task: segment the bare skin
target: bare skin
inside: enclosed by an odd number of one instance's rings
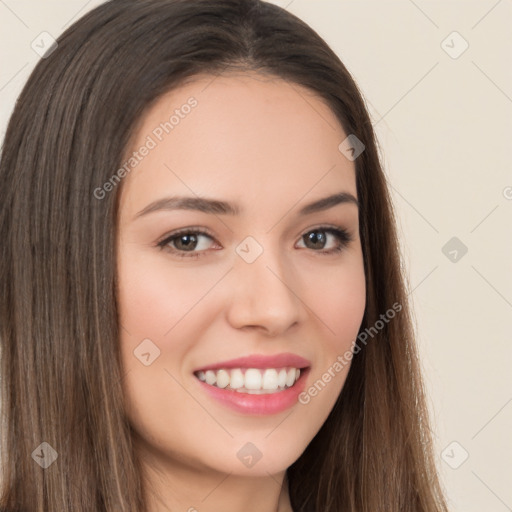
[[[236,412],[210,397],[192,371],[198,367],[242,356],[291,352],[311,361],[306,390],[323,376],[340,355],[350,350],[360,328],[365,306],[365,283],[357,204],[345,201],[322,211],[299,216],[299,209],[316,200],[341,192],[357,197],[354,165],[337,147],[347,137],[333,113],[320,98],[298,85],[255,73],[217,76],[199,76],[160,98],[142,118],[127,154],[137,150],[151,138],[157,143],[123,180],[120,201],[118,239],[119,312],[122,326],[121,348],[128,418],[136,433],[136,446],[143,461],[151,512],[178,511],[218,512],[291,512],[285,470],[296,461],[327,418],[343,386],[350,364],[345,365],[307,404],[297,403],[277,414],[258,415]],[[153,201],[175,195],[208,197],[237,204],[242,212],[236,215],[189,210],[157,210],[138,216]],[[158,140],[155,129],[192,96],[198,103]],[[209,235],[196,235],[197,243],[184,244],[183,233],[163,248],[156,245],[183,227],[207,230]],[[250,235],[263,252],[250,264],[235,249]],[[262,453],[258,462],[249,468],[236,454],[249,442]],[[147,366],[133,353],[146,338],[153,361]],[[345,244],[324,227],[344,229],[352,239]],[[321,236],[315,244],[308,240],[311,231]],[[197,259],[186,255],[202,253]],[[326,253],[341,246],[340,252]]]

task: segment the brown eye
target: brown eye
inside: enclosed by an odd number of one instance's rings
[[[157,244],[157,246],[181,257],[199,257],[206,253],[206,250],[210,244],[207,242],[201,242],[202,239],[209,239],[213,241],[213,237],[203,231],[187,229],[172,234]]]
[[[320,231],[313,231],[304,236],[306,241],[311,243],[312,247],[310,245],[310,248],[317,249],[322,249],[325,244],[327,240],[327,237],[324,232]]]
[[[207,239],[214,241],[213,237],[204,231],[188,228],[173,233],[157,244],[157,246],[172,253],[180,257],[187,257],[196,258],[206,254],[210,244],[206,242],[201,243],[201,239]],[[303,235],[300,239],[305,241],[305,247],[321,254],[326,255],[339,252],[353,240],[346,230],[329,227],[321,227],[310,231]],[[338,240],[338,244],[330,248],[325,248],[331,237]]]
[[[180,250],[187,250],[185,251],[193,250],[197,245],[198,239],[197,235],[193,234],[183,234],[175,237],[173,241],[174,247]]]
[[[348,244],[352,239],[346,230],[327,227],[322,227],[310,231],[301,237],[305,242],[306,247],[312,249],[316,252],[319,252],[323,254],[329,254],[338,252],[348,245]],[[338,245],[331,248],[325,249],[325,246],[329,239],[329,235],[339,240]]]

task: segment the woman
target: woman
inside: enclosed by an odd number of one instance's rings
[[[446,511],[433,457],[428,422],[391,205],[370,120],[358,88],[341,61],[311,28],[279,7],[257,0],[114,0],[96,8],[70,27],[34,70],[18,100],[6,133],[1,163],[1,311],[3,439],[2,509],[8,511],[275,511],[283,512],[396,511]]]

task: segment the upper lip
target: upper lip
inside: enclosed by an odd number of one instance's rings
[[[198,368],[194,372],[200,371],[213,370],[224,368],[280,368],[284,367],[305,368],[311,365],[310,361],[302,357],[292,353],[281,353],[274,355],[265,355],[257,354],[224,361],[215,363]]]

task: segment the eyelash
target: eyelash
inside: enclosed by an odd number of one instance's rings
[[[156,244],[161,250],[167,250],[178,257],[189,258],[198,258],[204,256],[207,251],[182,251],[175,249],[173,249],[169,246],[170,242],[185,234],[202,235],[206,236],[214,241],[214,237],[206,231],[200,229],[188,228],[184,228],[173,233]],[[332,249],[316,251],[312,249],[312,251],[326,256],[341,252],[353,239],[346,229],[336,228],[328,226],[321,226],[305,232],[301,238],[310,233],[317,232],[324,232],[334,235],[340,240],[340,244],[336,247]]]

